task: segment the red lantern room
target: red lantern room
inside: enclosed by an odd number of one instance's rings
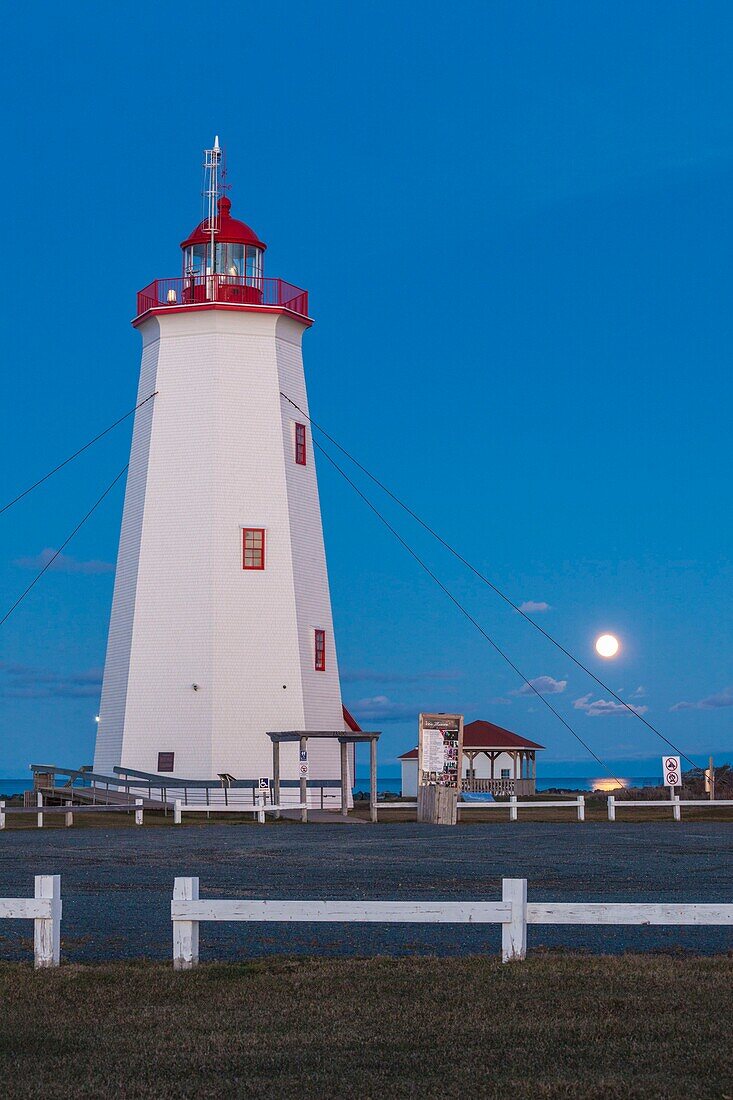
[[[221,275],[243,279],[250,285],[258,286],[263,274],[263,255],[267,246],[260,241],[252,229],[243,222],[231,216],[231,203],[228,197],[222,195],[217,202],[217,216],[212,235],[207,218],[201,222],[181,246],[183,253],[183,276]]]
[[[173,279],[157,279],[138,293],[137,323],[147,311],[211,308],[275,309],[288,311],[308,323],[308,292],[281,279],[264,277],[263,259],[266,246],[249,226],[231,216],[231,203],[227,195],[221,195],[220,167],[223,153],[216,138],[213,148],[205,150],[206,187],[203,193],[207,215],[181,245],[183,256],[182,277]]]

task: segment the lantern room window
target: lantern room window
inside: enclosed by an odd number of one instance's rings
[[[243,551],[242,568],[246,570],[265,570],[265,530],[258,528],[242,528]]]
[[[211,271],[211,249],[209,244],[201,243],[187,247],[184,251],[184,276],[197,276],[217,274],[241,280],[247,285],[259,285],[263,272],[263,250],[254,246],[240,243],[219,242],[215,243],[215,272]]]
[[[325,637],[325,630],[321,629],[315,629],[315,661],[314,666],[316,671],[326,671]]]
[[[295,423],[295,463],[304,466],[307,464],[306,437],[306,428],[304,424]]]

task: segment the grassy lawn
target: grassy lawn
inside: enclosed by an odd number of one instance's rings
[[[733,1012],[733,959],[657,956],[596,957],[554,953],[505,966],[491,958],[372,960],[282,959],[227,965],[211,963],[181,975],[163,964],[66,965],[57,971],[36,973],[22,965],[0,965],[0,1063],[6,1097],[234,1097],[258,1093],[272,1097],[545,1097],[733,1097],[733,1050],[728,1033]]]

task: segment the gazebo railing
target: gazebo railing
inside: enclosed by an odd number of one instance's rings
[[[535,793],[535,779],[529,779],[493,778],[463,778],[461,786],[462,791],[473,793],[487,793],[497,796],[527,796]]]

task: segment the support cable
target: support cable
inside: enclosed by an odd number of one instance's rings
[[[0,620],[0,627],[4,624],[70,542],[125,473],[129,467],[128,462],[116,476],[58,549],[53,554],[43,567]]]
[[[68,464],[121,423],[132,415],[149,401],[156,396],[158,391],[155,391],[89,441],[34,483],[19,494],[13,499],[0,508],[0,515],[8,510]]]
[[[614,775],[611,769],[580,736],[559,712],[534,685],[431,569],[346,473],[324,447],[314,439],[314,445],[404,548],[451,601],[520,678],[524,683],[545,705],[597,763],[623,788],[623,783]]]
[[[281,391],[281,396],[293,406],[299,413],[378,487],[458,560],[524,619],[619,703],[694,768],[700,767],[692,759],[663,734],[633,706],[628,703],[524,611],[507,595],[468,560],[361,463],[320,425],[316,422],[286,394]]]

